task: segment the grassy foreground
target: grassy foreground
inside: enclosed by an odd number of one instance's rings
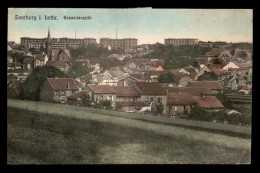
[[[220,164],[227,163],[233,164],[242,163],[250,163],[251,144],[251,140],[243,138],[190,129],[175,126],[129,119],[122,117],[112,117],[107,115],[101,114],[90,113],[77,108],[73,109],[65,107],[59,110],[53,111],[54,107],[42,106],[36,104],[26,108],[28,110],[17,108],[8,101],[8,110],[7,114],[8,126],[7,142],[8,142],[7,158],[9,164],[74,164],[131,163],[175,163],[179,164],[212,163]],[[42,112],[31,111],[35,109]]]

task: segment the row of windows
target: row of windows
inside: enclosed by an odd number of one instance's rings
[[[157,98],[157,103],[162,103],[162,98],[160,97]],[[150,97],[150,102],[154,102],[154,98],[152,97]]]

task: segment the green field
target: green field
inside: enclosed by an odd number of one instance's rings
[[[110,163],[114,164],[118,163],[143,164],[155,163],[170,164],[221,164],[226,163],[230,164],[247,163],[251,163],[251,139],[239,136],[233,136],[202,130],[197,130],[163,123],[159,121],[160,117],[153,118],[147,117],[142,117],[142,119],[132,119],[125,116],[112,116],[104,113],[106,111],[93,110],[69,106],[56,105],[45,103],[14,100],[8,100],[8,110],[7,114],[8,126],[7,140],[8,144],[7,157],[8,164],[105,164]]]

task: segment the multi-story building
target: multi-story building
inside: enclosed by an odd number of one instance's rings
[[[112,50],[113,49],[120,49],[125,50],[134,49],[138,46],[137,45],[138,40],[134,38],[117,39],[105,38],[100,38],[100,45],[104,47],[106,47],[110,46]]]
[[[84,47],[91,44],[97,44],[95,38],[90,38],[76,39],[70,38],[64,37],[66,38],[53,38],[51,39],[52,45],[52,49],[64,49],[80,47]],[[21,37],[21,45],[28,49],[31,48],[39,48],[41,47],[46,48],[46,44],[47,38],[35,38],[25,37]]]
[[[184,45],[197,45],[198,43],[198,39],[190,38],[179,38],[181,39],[177,38],[167,38],[169,39],[165,39],[165,45],[181,46]]]

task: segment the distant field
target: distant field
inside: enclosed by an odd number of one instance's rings
[[[7,116],[8,124],[8,164],[77,164],[130,163],[175,163],[180,164],[199,163],[197,164],[228,163],[232,164],[241,163],[250,163],[251,145],[251,139],[235,136],[230,136],[204,131],[196,130],[162,123],[126,118],[128,117],[111,116],[100,113],[92,113],[81,108],[66,106],[55,106],[45,103],[8,100],[8,112]]]

